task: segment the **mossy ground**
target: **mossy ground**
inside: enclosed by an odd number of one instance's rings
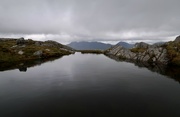
[[[0,41],[0,62],[9,62],[20,61],[36,59],[43,58],[56,57],[70,54],[70,52],[56,47],[42,46],[38,46],[34,44],[35,42],[31,40],[31,42],[24,45],[16,45],[16,40],[10,40],[6,41]],[[41,57],[37,56],[34,56],[33,53],[37,51],[40,51],[40,49],[43,53]],[[22,55],[18,54],[19,51],[22,51],[23,53]]]
[[[180,66],[180,43],[172,42],[168,42],[164,47],[167,49],[168,57],[171,62],[169,62],[173,65],[175,65]]]
[[[165,43],[167,44],[162,45],[162,47],[167,49],[167,56],[169,60],[169,64],[171,65],[180,66],[180,43],[179,43],[172,41],[170,42]],[[138,53],[142,53],[146,51],[148,49],[144,48],[134,48],[130,49],[132,51],[130,52]]]
[[[131,52],[138,53],[142,53],[146,51],[148,49],[144,48],[134,48],[130,49]]]

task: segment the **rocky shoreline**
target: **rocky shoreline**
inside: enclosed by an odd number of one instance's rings
[[[0,38],[0,63],[7,62],[12,62],[23,61],[39,59],[46,59],[56,57],[60,57],[64,55],[74,54],[72,53],[76,52],[71,48],[67,46],[66,46],[54,41],[35,41],[31,39],[29,39],[25,40],[24,38],[14,39],[10,39]]]
[[[134,48],[130,49],[125,48],[119,45],[116,45],[105,51],[99,51],[95,50],[87,51],[80,51],[83,53],[93,53],[104,54],[108,56],[114,56],[120,59],[128,61],[141,62],[147,63],[152,65],[156,64],[169,65],[180,66],[180,36],[178,36],[174,41],[158,44],[150,45],[146,43],[142,42],[138,43],[135,44]],[[0,38],[0,63],[11,62],[24,61],[40,59],[47,59],[55,57],[60,57],[64,55],[74,54],[76,50],[73,49],[67,46],[66,46],[54,41],[35,41],[31,39],[29,39],[25,40],[24,38],[14,39],[8,39]]]
[[[109,56],[113,56],[117,57],[121,59],[132,61],[142,62],[146,62],[152,64],[156,64],[171,65],[180,66],[180,36],[179,36],[173,41],[157,45],[150,45],[143,42],[137,43],[136,43],[134,48],[130,49],[127,49],[121,46],[117,45],[116,45],[109,49],[105,51],[105,55]]]

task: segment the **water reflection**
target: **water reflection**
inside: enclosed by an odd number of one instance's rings
[[[15,62],[11,63],[13,62],[0,63],[0,71],[4,71],[16,69],[19,69],[20,72],[26,72],[28,68],[38,66],[44,63],[48,62],[52,61],[51,62],[57,59],[61,58],[63,57],[59,57],[57,58],[43,59],[32,60],[26,61],[21,61]]]
[[[103,55],[97,55],[87,54],[85,55],[79,53],[72,55],[63,57],[52,62],[48,62],[42,65],[43,61],[32,61],[31,64],[24,63],[20,63],[10,68],[19,68],[20,70],[25,72],[27,67],[29,72],[21,73],[17,70],[12,70],[0,73],[0,115],[3,117],[55,117],[67,117],[71,116],[84,117],[135,117],[133,116],[142,117],[180,117],[180,110],[179,112],[180,104],[180,87],[179,83],[167,78],[164,76],[151,71],[145,68],[143,64],[133,64],[125,62],[116,62]],[[150,67],[157,71],[158,67]],[[4,70],[11,69],[4,66]],[[165,72],[163,68],[161,71]],[[35,66],[40,65],[42,66]]]
[[[19,71],[22,72],[26,72],[27,71],[27,67],[25,66],[21,66],[23,67],[19,67]]]
[[[146,68],[151,71],[154,72],[158,73],[162,75],[169,76],[167,77],[172,78],[180,83],[180,68],[178,67],[173,66],[172,68],[172,66],[168,66],[157,64],[151,65],[153,64],[149,64],[145,62],[129,61],[125,61],[127,62],[132,63],[136,66],[140,68]],[[58,58],[42,59],[26,61],[23,61],[11,63],[0,63],[0,71],[4,71],[16,69],[19,69],[20,72],[26,72],[28,68],[38,66],[42,64],[47,62],[56,60],[57,59],[61,58],[63,57],[58,57]],[[124,60],[119,59],[118,57],[112,56],[105,56],[107,57],[114,60],[118,62],[123,62]]]
[[[158,73],[162,75],[168,76],[168,77],[173,79],[179,82],[180,84],[180,68],[176,66],[168,66],[160,64],[153,64],[153,65],[146,62],[129,61],[127,61],[125,62],[129,62],[134,64],[134,65],[139,67],[140,68],[146,68],[151,71],[154,72]],[[120,62],[125,61],[118,58],[119,57],[112,56],[106,56],[118,62]]]

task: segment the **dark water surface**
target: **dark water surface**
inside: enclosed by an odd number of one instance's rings
[[[17,69],[0,72],[0,117],[70,117],[68,116],[79,117],[81,116],[86,117],[118,117],[123,116],[132,117],[136,116],[140,117],[180,117],[180,85],[178,81],[173,79],[168,76],[159,74],[143,67],[138,67],[131,63],[115,61],[103,55],[97,55],[87,54],[83,55],[77,52],[75,55],[65,56],[59,59],[36,66],[28,68],[26,72],[21,72]]]

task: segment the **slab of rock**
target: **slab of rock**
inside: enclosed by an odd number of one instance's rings
[[[51,50],[49,49],[44,49],[49,52]]]
[[[179,43],[180,41],[180,36],[176,37],[175,41],[173,41]]]
[[[167,50],[165,48],[159,47],[153,48],[149,48],[145,51],[142,54],[141,52],[137,53],[132,52],[128,49],[124,48],[121,46],[115,45],[117,46],[114,46],[107,51],[106,54],[115,56],[120,58],[124,58],[124,59],[137,61],[146,62],[158,63],[167,64],[168,62],[167,54]]]
[[[21,49],[18,53],[19,55],[23,55],[24,53]]]
[[[15,45],[10,48],[16,48],[18,46],[16,45]]]
[[[33,55],[36,56],[37,56],[41,57],[43,53],[42,50],[41,50],[34,52]]]

